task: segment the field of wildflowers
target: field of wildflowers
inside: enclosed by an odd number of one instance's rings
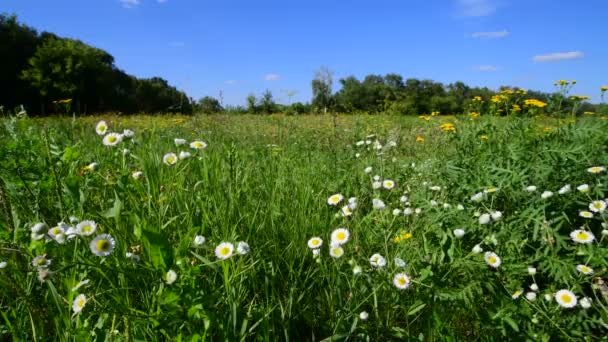
[[[278,340],[310,341],[335,340],[418,340],[422,341],[509,340],[603,340],[608,332],[608,241],[607,212],[608,121],[599,115],[564,119],[481,115],[472,109],[470,115],[411,118],[384,116],[291,117],[285,116],[106,117],[35,119],[11,118],[0,121],[0,339],[29,341]],[[504,94],[505,98],[488,101],[493,111],[544,107],[538,102],[505,105],[515,94]]]

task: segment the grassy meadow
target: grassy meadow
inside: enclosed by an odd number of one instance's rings
[[[608,120],[597,115],[572,118],[473,116],[430,116],[418,117],[358,115],[340,116],[111,116],[4,119],[0,125],[0,339],[20,341],[153,341],[164,340],[187,341],[365,341],[412,340],[427,341],[566,340],[601,341],[608,333],[608,235],[606,203],[608,195]],[[111,139],[111,131],[123,134]]]

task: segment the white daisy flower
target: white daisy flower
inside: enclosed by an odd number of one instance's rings
[[[580,230],[575,230],[570,233],[570,236],[573,241],[579,243],[592,243],[595,238],[595,237],[592,232],[578,229]]]
[[[348,203],[347,205],[351,211],[356,209],[358,205],[358,202],[356,197],[352,197],[348,199]]]
[[[90,243],[90,248],[93,254],[104,257],[111,254],[115,247],[115,240],[111,235],[107,234],[102,234],[95,237]]]
[[[400,197],[400,201],[401,203],[405,203],[408,202],[408,197],[405,195],[404,195]]]
[[[243,241],[239,241],[237,245],[237,253],[241,255],[245,255],[249,253],[251,249],[247,242]]]
[[[537,187],[533,185],[529,185],[531,186],[527,186],[525,189],[526,191],[531,192],[535,192],[537,189]]]
[[[576,266],[576,270],[581,273],[585,275],[591,275],[594,273],[593,269],[585,265],[580,264]]]
[[[103,137],[103,144],[107,146],[114,146],[118,144],[122,141],[122,135],[118,133],[109,133]]]
[[[579,214],[580,217],[587,218],[593,218],[593,213],[589,211],[580,211]]]
[[[409,277],[407,274],[403,273],[399,273],[394,276],[393,281],[394,286],[401,290],[404,290],[408,288],[411,282]]]
[[[375,181],[379,181],[380,180],[380,176],[379,175],[375,175],[374,177],[373,175],[373,180]]]
[[[395,182],[393,180],[387,179],[383,181],[382,185],[385,189],[390,190],[394,188],[395,186]]]
[[[76,224],[80,221],[79,220],[78,218],[74,216],[70,216],[69,219],[70,223],[72,224]]]
[[[175,137],[174,142],[176,146],[184,145],[188,142],[184,139],[178,138],[176,138]]]
[[[104,121],[99,121],[96,126],[96,132],[97,134],[102,136],[106,134],[108,129],[108,126],[106,122]]]
[[[366,140],[365,143],[367,145],[369,145],[373,142],[370,140]]]
[[[318,249],[312,249],[313,258],[316,258],[320,256],[321,251],[318,247]]]
[[[601,232],[602,236],[608,236],[608,231],[607,229],[603,229]]]
[[[366,169],[365,167],[364,172],[368,174],[372,172],[373,168],[370,166],[366,167]]]
[[[430,203],[430,205],[434,207],[438,205],[438,202],[434,200],[431,200]]]
[[[564,289],[557,291],[555,295],[556,302],[561,306],[565,308],[571,308],[576,306],[577,304],[577,299],[575,295],[571,291]]]
[[[385,266],[386,266],[386,259],[381,255],[377,253],[370,257],[370,265],[375,268],[381,268]]]
[[[204,236],[199,235],[195,236],[195,237],[193,242],[194,246],[198,247],[202,246],[205,242],[206,240]]]
[[[173,284],[176,280],[177,278],[177,274],[174,270],[170,269],[165,275],[164,279],[167,284],[169,285]]]
[[[76,314],[80,313],[83,309],[87,302],[87,299],[85,295],[83,294],[79,294],[74,300],[72,306],[72,308],[75,314]]]
[[[549,191],[545,191],[541,194],[541,198],[544,199],[546,199],[551,197],[553,196],[553,192]]]
[[[1,261],[0,264],[0,269],[3,269],[7,267],[7,262],[5,261]]]
[[[65,234],[66,228],[65,228],[61,226],[57,226],[48,230],[48,234],[52,239],[61,244],[65,241]]]
[[[529,301],[535,301],[537,297],[537,294],[534,292],[527,292],[526,295],[526,299]]]
[[[483,248],[478,244],[473,247],[472,252],[475,254],[479,254],[483,252]]]
[[[552,301],[553,297],[551,294],[545,294],[544,297],[545,301],[549,302]]]
[[[97,226],[95,222],[90,220],[86,220],[79,223],[76,227],[76,231],[78,235],[85,236],[89,236],[95,233]]]
[[[206,142],[199,140],[198,140],[191,142],[190,145],[191,148],[199,150],[205,149],[207,147],[207,143]]]
[[[458,204],[457,206],[457,210],[461,211],[466,209],[465,208],[462,204]]]
[[[359,158],[361,154],[360,153],[356,153],[355,156],[355,158]]]
[[[132,173],[132,177],[136,180],[140,179],[143,175],[143,172],[141,171],[136,171]]]
[[[135,132],[129,129],[125,129],[125,131],[124,129],[122,135],[127,138],[132,138],[135,134]]]
[[[443,203],[443,207],[444,209],[448,209],[452,207],[451,206],[449,203]]]
[[[498,211],[495,211],[490,214],[492,219],[492,220],[497,221],[502,218],[502,212]]]
[[[71,292],[75,292],[80,288],[83,286],[87,285],[90,281],[89,279],[85,279],[76,284],[71,290]]]
[[[353,267],[353,275],[357,275],[362,273],[362,268],[359,266],[357,265]]]
[[[501,260],[499,256],[496,253],[492,252],[486,252],[484,256],[484,259],[488,265],[494,268],[498,268],[501,264]]]
[[[47,255],[39,255],[41,256],[37,256],[33,259],[32,264],[35,267],[39,267],[37,268],[43,267],[41,268],[48,267],[51,263],[51,259],[49,259],[45,256]]]
[[[395,210],[394,208],[392,212],[394,216],[397,216],[401,214],[402,213],[401,209],[396,208]]]
[[[386,207],[385,203],[380,199],[376,199],[378,198],[372,200],[372,204],[374,209],[381,210],[385,209]]]
[[[400,258],[399,257],[395,257],[394,260],[395,265],[398,267],[404,267],[406,266],[406,262]]]
[[[603,166],[595,166],[587,169],[588,172],[594,174],[596,174],[607,171],[605,170],[607,169]]]
[[[375,191],[376,190],[382,187],[382,183],[379,181],[376,181],[372,182],[372,187]]]
[[[369,318],[369,316],[368,312],[364,311],[362,311],[359,315],[360,320],[365,321]]]
[[[350,234],[348,230],[344,228],[338,228],[333,231],[331,235],[331,244],[334,245],[339,245],[337,246],[344,244],[349,241]]]
[[[335,195],[331,195],[327,200],[327,203],[330,205],[334,206],[340,203],[344,198],[345,197],[341,194],[333,194]]]
[[[528,274],[531,275],[535,275],[537,271],[538,270],[534,267],[528,267]]]
[[[567,184],[558,190],[558,194],[562,195],[567,193],[571,191],[571,185],[569,184]]]
[[[454,229],[453,232],[454,236],[459,239],[463,237],[465,235],[465,231],[462,229]]]
[[[592,299],[588,297],[585,297],[580,300],[580,306],[584,309],[589,309],[592,305]]]
[[[311,237],[313,238],[309,239],[307,243],[308,247],[312,249],[316,249],[321,247],[323,243],[323,241],[321,238],[317,237]]]
[[[472,196],[471,196],[470,200],[474,202],[481,202],[482,198],[483,200],[484,193],[482,192],[478,192],[480,193],[477,193]]]
[[[491,218],[490,214],[485,213],[479,216],[479,224],[484,225],[489,223],[491,219]]]
[[[178,156],[174,153],[168,153],[163,156],[163,162],[167,165],[171,166],[176,164],[178,160]]]
[[[588,192],[590,189],[590,188],[588,184],[582,184],[583,185],[579,185],[577,188],[578,191],[584,193]]]
[[[422,209],[420,208],[416,208],[414,211],[416,215],[419,215],[422,211]]]
[[[589,209],[594,212],[599,213],[600,213],[604,212],[607,206],[606,202],[602,200],[595,200],[589,204]]]
[[[361,146],[365,144],[365,142],[363,141],[358,141],[354,144],[357,146]]]
[[[413,209],[408,207],[409,208],[405,208],[403,211],[403,214],[404,216],[408,216],[412,214],[413,213]]]
[[[534,283],[530,285],[530,289],[533,291],[538,291],[539,289],[538,285],[535,283]]]
[[[433,191],[439,191],[441,190],[441,186],[430,186],[429,189]]]
[[[520,297],[523,292],[523,289],[520,289],[516,291],[511,295],[512,299],[516,299]]]
[[[31,228],[31,232],[36,233],[40,233],[44,230],[47,229],[47,225],[44,223],[37,223]]]
[[[184,151],[180,151],[178,158],[181,160],[183,160],[191,157],[191,153],[189,152]]]
[[[225,260],[229,258],[233,255],[234,250],[234,246],[232,243],[228,242],[221,242],[215,249],[215,253],[216,257],[222,260]]]
[[[337,259],[343,256],[344,255],[344,251],[342,247],[339,245],[332,245],[330,246],[330,250],[329,252],[330,256]]]

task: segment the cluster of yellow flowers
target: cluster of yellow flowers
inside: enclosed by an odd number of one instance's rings
[[[584,101],[590,99],[590,97],[589,96],[573,95],[569,97],[571,98],[570,99],[574,101]]]
[[[433,111],[432,113],[431,111],[431,116],[437,116],[441,113],[438,111]]]
[[[575,80],[570,81],[564,80],[561,80],[554,82],[554,85],[557,86],[566,86],[570,84],[573,85],[575,85],[577,81]]]
[[[514,104],[512,107],[512,111],[515,112],[519,112],[521,111],[521,107],[517,104]]]
[[[403,231],[401,231],[398,235],[393,238],[393,242],[396,243],[397,243],[408,240],[408,239],[412,238],[412,234],[411,233],[407,233]]]
[[[536,99],[528,99],[524,101],[524,102],[526,106],[532,106],[540,108],[547,106],[547,103],[544,102]]]
[[[430,117],[425,115],[421,115],[420,117],[419,115],[419,118],[426,121],[430,121],[431,119]]]
[[[456,130],[455,125],[452,123],[444,123],[440,125],[440,127],[443,131],[448,132],[455,132]]]
[[[483,102],[483,100],[481,96],[475,96],[473,99],[473,101],[479,102]]]
[[[508,100],[508,96],[500,94],[498,95],[496,95],[492,96],[491,101],[494,103],[498,103],[503,102]]]
[[[469,114],[472,120],[473,119],[474,119],[480,116],[480,113],[478,112],[470,112],[470,114]]]

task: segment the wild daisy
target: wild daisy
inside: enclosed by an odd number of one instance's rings
[[[349,241],[350,234],[348,230],[344,228],[338,228],[333,231],[331,235],[331,244],[334,245],[340,245],[344,244]]]
[[[600,213],[604,212],[607,206],[606,202],[602,200],[595,200],[589,204],[589,209],[594,212],[599,213]]]
[[[404,195],[400,197],[400,201],[401,203],[405,203],[408,202],[408,197],[405,195]]]
[[[534,267],[528,267],[528,274],[531,275],[535,275],[537,271],[538,270]]]
[[[107,146],[114,146],[118,144],[122,141],[122,135],[118,133],[110,133],[106,135],[105,135],[103,139],[103,144]]]
[[[502,218],[502,212],[498,211],[493,211],[490,215],[492,219],[492,220],[497,221]]]
[[[511,295],[512,299],[516,299],[520,297],[523,292],[523,289],[520,289],[516,291]]]
[[[33,259],[32,264],[35,267],[48,267],[51,263],[51,259],[48,259],[46,255],[39,255],[41,256],[37,256]]]
[[[143,172],[141,171],[136,171],[132,173],[132,177],[136,180],[140,179],[143,175]]]
[[[317,237],[311,237],[313,238],[309,239],[307,243],[308,247],[312,249],[316,249],[321,247],[323,243],[323,241],[321,238]]]
[[[206,142],[199,140],[198,140],[191,142],[190,145],[191,148],[199,150],[205,149],[207,147],[207,143]]]
[[[36,223],[31,229],[32,232],[35,233],[40,233],[47,228],[47,225],[44,223]]]
[[[215,249],[215,254],[217,258],[224,260],[230,258],[233,254],[234,250],[234,246],[232,243],[226,242],[221,242]]]
[[[163,156],[163,162],[167,165],[171,166],[176,164],[178,160],[178,156],[174,153],[168,153]]]
[[[48,234],[52,239],[61,244],[65,241],[65,228],[61,226],[57,226],[48,230]]]
[[[494,268],[498,268],[501,264],[501,260],[499,256],[496,253],[492,252],[486,252],[484,258],[484,259],[488,265]]]
[[[135,134],[135,132],[129,129],[125,129],[125,131],[124,129],[122,135],[127,138],[132,138]]]
[[[459,239],[463,237],[465,235],[465,231],[462,229],[454,229],[453,232],[454,236]]]
[[[358,141],[354,144],[357,146],[361,146],[365,144],[366,143],[362,140],[363,141]]]
[[[356,197],[352,197],[348,199],[348,203],[347,206],[351,209],[349,210],[354,210],[356,209],[358,205],[358,201]]]
[[[396,257],[395,256],[394,261],[395,265],[398,267],[404,267],[406,266],[406,262],[400,258]]]
[[[606,170],[606,168],[602,166],[595,166],[587,169],[588,172],[594,174],[596,174],[607,171]]]
[[[381,210],[385,209],[386,207],[385,203],[380,199],[376,199],[378,198],[372,200],[372,204],[374,209]]]
[[[576,266],[576,270],[581,273],[585,275],[591,275],[594,273],[593,269],[585,265],[580,264]]]
[[[346,205],[342,207],[340,212],[341,216],[346,217],[351,216],[353,212],[350,206],[351,205]]]
[[[430,186],[429,189],[433,191],[439,191],[441,190],[441,186]]]
[[[331,244],[329,253],[331,257],[336,258],[336,259],[341,257],[344,255],[344,251],[342,247],[338,245],[332,245]]]
[[[237,245],[237,253],[241,255],[245,255],[249,253],[250,251],[251,250],[249,244],[244,241],[239,241]]]
[[[443,203],[443,207],[444,209],[448,209],[452,207],[451,206],[449,203]]]
[[[481,202],[482,198],[483,200],[484,193],[482,192],[478,192],[480,193],[477,193],[472,196],[471,196],[470,200],[474,202]]]
[[[579,185],[577,188],[578,191],[584,193],[588,192],[590,189],[590,188],[588,184],[582,184],[583,185]]]
[[[387,179],[382,182],[383,189],[384,188],[390,190],[394,188],[395,186],[395,182],[393,180]]]
[[[491,219],[491,218],[490,214],[485,213],[479,216],[479,224],[484,225],[489,223]]]
[[[369,166],[365,168],[364,171],[366,173],[371,173],[373,169],[371,166]]]
[[[473,247],[472,251],[474,254],[478,254],[483,252],[483,248],[478,244]]]
[[[83,294],[79,294],[74,300],[72,306],[72,308],[75,314],[76,314],[80,313],[83,309],[87,302],[86,296]]]
[[[191,157],[191,153],[184,151],[180,151],[179,155],[179,159],[182,160],[187,159]]]
[[[434,200],[431,200],[430,203],[430,205],[434,207],[438,205],[438,202]]]
[[[541,198],[544,199],[546,199],[551,197],[553,196],[553,192],[549,191],[545,191],[541,194]]]
[[[420,208],[416,208],[414,211],[416,215],[418,215],[422,213],[422,209]]]
[[[457,210],[461,211],[465,209],[465,208],[462,204],[458,204],[456,208],[457,208]]]
[[[86,220],[79,223],[76,227],[76,231],[78,235],[85,236],[89,236],[93,234],[96,230],[97,226],[95,222],[90,220]]]
[[[381,268],[385,266],[386,266],[386,259],[381,255],[376,253],[370,257],[370,265],[375,268]]]
[[[179,138],[175,138],[174,141],[175,145],[178,146],[186,144],[188,142],[184,139]]]
[[[99,121],[96,126],[96,132],[97,134],[102,136],[106,134],[108,129],[107,123],[104,121]]]
[[[0,269],[2,269],[6,268],[8,264],[7,263],[6,261],[1,261],[0,264]]]
[[[589,309],[592,305],[592,299],[588,297],[585,297],[580,300],[580,306],[584,309]]]
[[[571,191],[571,185],[569,184],[567,184],[558,190],[558,194],[562,195],[567,193]]]
[[[538,285],[535,283],[534,283],[530,285],[530,289],[533,291],[538,291],[539,289]]]
[[[321,250],[319,249],[312,249],[313,258],[318,258],[320,256]]]
[[[399,273],[394,276],[393,281],[394,286],[401,290],[404,290],[408,288],[410,284],[410,279],[408,275],[404,273]]]
[[[176,280],[177,278],[177,274],[174,270],[170,269],[165,275],[164,279],[167,284],[169,285],[173,284]]]
[[[335,195],[331,195],[327,200],[327,203],[330,205],[334,206],[340,203],[344,198],[345,197],[341,194],[333,194]]]
[[[412,214],[413,213],[413,209],[408,207],[409,208],[405,208],[403,211],[403,214],[404,216],[408,216]]]
[[[579,214],[580,217],[587,218],[593,218],[593,213],[589,211],[580,211]]]
[[[394,210],[393,208],[392,214],[395,216],[397,216],[401,214],[402,213],[401,209],[395,208]]]
[[[577,304],[577,299],[575,295],[571,291],[564,289],[557,291],[555,295],[556,302],[561,306],[565,308],[572,308],[576,306]]]
[[[353,267],[353,275],[357,275],[362,273],[362,268],[359,266],[357,265]]]
[[[529,301],[535,301],[537,297],[537,294],[534,292],[527,292],[526,295],[526,299]]]
[[[592,232],[578,229],[580,230],[575,230],[570,233],[570,236],[573,241],[579,243],[592,243],[595,238],[595,237]]]
[[[531,192],[535,192],[537,189],[537,187],[533,185],[529,185],[531,186],[527,186],[525,189],[526,191]]]
[[[369,318],[369,316],[368,312],[364,311],[362,311],[359,315],[360,320],[365,321]]]
[[[90,243],[90,249],[92,253],[98,256],[103,256],[103,257],[107,256],[111,254],[115,247],[115,240],[111,235],[107,234],[102,234],[95,237]]]
[[[194,246],[198,247],[202,246],[205,242],[205,237],[200,235],[195,236],[195,237],[193,242]]]
[[[372,183],[372,187],[374,190],[378,189],[382,187],[382,183],[379,181],[373,181]]]

